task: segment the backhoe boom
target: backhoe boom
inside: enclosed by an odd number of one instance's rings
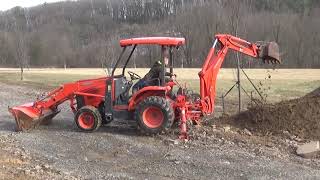
[[[279,53],[279,49],[276,43],[272,42],[262,45],[248,42],[235,36],[223,34],[219,34],[214,37],[216,38],[214,44],[210,50],[201,71],[199,72],[200,82],[200,92],[201,98],[208,108],[204,109],[204,113],[209,114],[213,113],[214,109],[214,105],[216,92],[216,83],[217,75],[222,64],[229,49],[236,51],[255,58],[260,58],[264,61],[262,62],[280,63]],[[218,45],[221,45],[220,49],[216,49]]]

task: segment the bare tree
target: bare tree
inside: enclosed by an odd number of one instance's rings
[[[111,72],[117,57],[118,57],[119,53],[119,49],[115,48],[118,43],[118,41],[119,37],[115,36],[105,41],[99,41],[99,43],[97,45],[98,52],[97,53],[101,68],[103,68],[106,73],[106,74],[111,75]]]
[[[320,67],[319,54],[320,5],[318,1],[278,0],[178,0],[82,0],[79,1],[69,1],[26,9],[16,7],[11,10],[0,13],[0,31],[3,35],[0,46],[0,62],[2,66],[19,66],[25,63],[24,67],[35,66],[72,67],[110,67],[117,56],[119,45],[118,40],[124,38],[151,35],[150,36],[160,35],[181,36],[186,38],[186,44],[181,50],[181,55],[177,57],[175,62],[181,67],[200,67],[208,49],[212,44],[214,33],[228,33],[255,41],[261,40],[276,41],[280,44],[281,51],[286,53],[282,55],[283,63],[280,67],[302,67],[313,68]],[[145,67],[147,60],[150,64],[154,57],[152,53],[146,54],[141,51],[134,55],[138,61],[129,66]],[[26,59],[24,63],[18,63],[19,56],[24,53],[18,53],[16,49],[24,49]],[[227,61],[222,65],[226,67],[234,67],[236,61]],[[252,61],[251,67],[260,67],[259,61]],[[19,39],[22,36],[22,41],[13,40],[15,46],[10,45],[9,39]],[[10,33],[10,38],[4,38],[6,33]],[[13,58],[17,59],[17,63],[12,63]]]
[[[24,33],[14,33],[16,34],[11,34],[12,42],[12,48],[15,52],[15,54],[14,55],[20,69],[20,79],[23,80],[24,80],[24,68],[28,66],[29,62],[28,48],[27,41],[28,43],[27,37],[22,34]]]
[[[28,43],[27,35],[28,29],[30,25],[29,19],[29,15],[26,14],[26,10],[24,8],[16,7],[17,8],[13,9],[13,13],[14,15],[12,16],[13,20],[13,32],[15,32],[11,34],[12,38],[12,45],[14,53],[15,58],[18,63],[20,70],[20,79],[24,81],[24,68],[29,66]]]

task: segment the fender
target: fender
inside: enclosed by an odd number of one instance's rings
[[[135,109],[136,105],[140,103],[141,101],[147,97],[154,96],[160,96],[165,97],[167,93],[167,92],[171,90],[171,87],[169,86],[162,87],[158,86],[148,86],[141,89],[132,96],[129,101],[128,110],[131,111]]]

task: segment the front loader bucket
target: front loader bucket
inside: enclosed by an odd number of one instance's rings
[[[275,42],[269,42],[265,44],[260,46],[260,54],[259,52],[260,58],[262,58],[264,62],[270,62],[274,64],[280,64],[281,62],[279,47],[279,45]]]
[[[43,123],[46,123],[52,119],[55,115],[59,113],[59,111],[53,111],[49,109],[45,110],[41,110],[33,106],[33,103],[30,103],[10,108],[8,108],[10,113],[14,116],[17,126],[17,131],[25,131],[36,128],[38,126]]]

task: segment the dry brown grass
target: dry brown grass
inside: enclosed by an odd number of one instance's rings
[[[253,79],[265,79],[270,74],[272,77],[272,79],[279,80],[305,80],[309,81],[316,80],[320,80],[320,69],[274,69],[276,70],[268,69],[245,69],[245,72]],[[53,74],[76,75],[83,75],[98,76],[102,76],[106,75],[104,70],[100,68],[77,68],[73,69],[51,68],[33,68],[29,70],[26,69],[25,72],[27,74]],[[173,70],[177,74],[179,79],[198,79],[198,72],[202,69],[196,68],[188,68],[180,69],[182,68],[177,68]],[[236,75],[236,69],[221,69],[218,76],[218,79],[235,79]],[[138,68],[134,69],[132,68],[128,68],[127,71],[132,71],[142,76],[147,73],[148,69],[144,68]],[[17,73],[21,70],[14,68],[0,68],[0,73]],[[121,73],[122,69],[117,69],[115,73]]]
[[[271,100],[275,101],[302,96],[307,93],[320,86],[320,69],[279,69],[275,70],[259,69],[245,69],[246,72],[256,85],[262,83],[261,90],[268,95]],[[38,86],[42,88],[50,89],[64,83],[84,79],[95,78],[107,75],[103,69],[95,68],[64,69],[50,68],[46,68],[25,70],[25,77],[24,81],[20,81],[20,69],[0,68],[0,82],[31,86]],[[198,72],[201,70],[196,68],[181,69],[177,68],[175,72],[178,76],[177,80],[182,84],[186,83],[188,88],[198,91],[199,89],[199,83]],[[218,76],[217,87],[217,95],[220,96],[224,93],[235,83],[236,75],[236,71],[233,69],[221,69]],[[242,85],[248,92],[253,91],[252,87],[242,73]],[[135,69],[126,69],[135,72],[142,76],[147,73],[148,69],[142,69],[139,68]],[[122,69],[117,69],[116,73],[120,74]],[[231,95],[236,96],[236,91],[233,91]]]

